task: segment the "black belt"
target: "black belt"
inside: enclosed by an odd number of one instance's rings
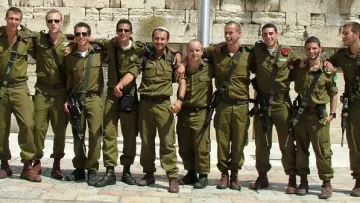
[[[289,94],[287,93],[275,93],[273,96],[273,101],[282,102],[286,101],[289,97]],[[261,97],[268,101],[270,99],[270,95],[268,94],[261,94]]]
[[[162,102],[168,100],[170,100],[170,97],[168,96],[152,96],[144,95],[140,95],[140,99],[148,100],[151,101]]]
[[[206,106],[202,107],[189,107],[185,106],[187,107],[183,107],[181,108],[185,111],[194,112],[199,112],[203,110],[205,110],[209,107]]]
[[[49,87],[53,89],[62,89],[66,88],[66,84],[64,83],[57,84],[53,85],[49,84],[48,83],[41,80],[39,80],[35,83],[38,85],[41,85],[45,87]]]
[[[13,88],[22,86],[26,86],[27,84],[27,82],[26,81],[23,81],[19,82],[9,82],[6,86],[6,88]],[[3,84],[0,85],[3,86]]]
[[[99,91],[87,91],[86,93],[86,97],[99,96],[101,96],[101,92]],[[81,96],[81,93],[74,93],[78,96]]]
[[[222,102],[225,103],[233,105],[241,105],[248,104],[249,102],[249,100],[237,99],[223,98]]]

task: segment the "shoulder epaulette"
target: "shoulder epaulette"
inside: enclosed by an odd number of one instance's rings
[[[252,52],[253,51],[253,47],[249,46],[243,46],[243,49],[247,52]]]
[[[256,44],[263,44],[265,43],[261,40],[259,40],[254,43]]]
[[[101,46],[97,45],[98,44],[93,44],[94,52],[97,53],[101,52],[102,50]]]
[[[74,34],[65,34],[65,35],[68,40],[72,40],[72,42],[75,38]]]
[[[143,48],[147,45],[146,44],[140,41],[136,41],[135,44],[139,47]]]
[[[41,30],[40,33],[42,34],[46,34],[45,31],[46,30]]]

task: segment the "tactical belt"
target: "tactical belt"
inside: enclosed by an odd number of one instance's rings
[[[271,96],[273,97],[273,101],[279,102],[283,102],[287,101],[288,97],[289,99],[289,94],[287,93],[275,93]],[[265,99],[266,101],[270,101],[270,96],[272,95],[268,94],[261,94],[261,97]]]
[[[233,105],[244,105],[249,103],[249,100],[235,99],[227,98],[223,98],[222,102]]]
[[[152,96],[144,95],[140,95],[140,99],[151,101],[162,102],[168,100],[170,100],[170,96]]]
[[[50,87],[52,89],[62,89],[66,88],[66,84],[64,83],[57,84],[53,85],[49,84],[46,82],[41,80],[37,80],[36,85],[37,85],[49,88]]]
[[[86,98],[90,97],[90,98],[94,96],[101,96],[101,91],[87,91],[85,95]],[[81,97],[83,94],[84,93],[75,93],[76,95]]]
[[[185,106],[181,108],[183,109],[182,110],[195,113],[195,112],[199,112],[207,109],[208,107],[209,106],[199,107],[191,107]]]
[[[2,83],[0,86],[2,87],[9,88],[13,88],[22,86],[26,86],[27,84],[27,82],[26,81],[22,81],[20,82],[13,82],[7,83],[7,84],[5,87]]]

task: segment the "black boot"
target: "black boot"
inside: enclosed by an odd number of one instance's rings
[[[308,192],[308,188],[309,190],[307,175],[300,175],[300,184],[297,189],[295,194],[301,196],[305,196]]]
[[[202,189],[206,187],[208,184],[208,175],[206,174],[199,174],[199,178],[197,182],[194,184],[194,188],[198,189]]]
[[[129,185],[135,185],[137,184],[135,179],[134,178],[131,174],[130,169],[130,165],[125,165],[123,169],[123,175],[122,173],[121,181]]]
[[[93,186],[99,181],[97,177],[97,172],[98,171],[94,170],[89,169],[88,172],[87,176],[88,180],[87,178],[87,183],[89,186]]]
[[[85,180],[85,169],[83,168],[76,168],[72,173],[67,176],[65,176],[64,180],[67,181],[80,181]]]
[[[114,167],[112,167],[108,166],[107,168],[106,166],[106,172],[104,176],[96,183],[95,182],[94,187],[104,187],[108,185],[115,185],[116,183],[116,176],[115,174]]]
[[[187,174],[182,178],[178,181],[179,185],[191,185],[195,184],[198,180],[196,172],[193,170],[189,170]]]

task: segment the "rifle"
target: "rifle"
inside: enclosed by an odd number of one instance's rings
[[[300,107],[300,97],[298,96],[293,102],[291,110],[292,115],[291,119],[289,123],[288,133],[285,144],[285,147],[286,149],[290,136],[292,136],[294,132],[294,127],[293,123],[295,119],[297,112]]]
[[[74,139],[76,139],[80,140],[82,146],[82,150],[83,152],[85,157],[86,157],[86,153],[85,138],[82,127],[81,126],[81,113],[82,105],[75,99],[71,89],[68,92],[67,90],[67,95],[70,103],[69,108],[71,122],[73,135]]]
[[[267,131],[269,128],[268,124],[266,119],[268,111],[268,102],[262,95],[261,97],[260,91],[257,84],[256,77],[251,80],[251,83],[253,87],[257,94],[256,98],[254,102],[254,107],[250,110],[249,115],[252,116],[256,113],[258,113],[260,117],[262,129],[265,136],[266,146],[269,146],[268,136],[267,135]]]
[[[221,91],[217,90],[213,93],[211,102],[206,115],[206,118],[203,125],[203,129],[207,129],[211,122],[214,111],[216,108],[219,102],[221,97],[220,92]]]
[[[346,94],[343,94],[343,105],[341,117],[341,124],[342,132],[341,143],[341,147],[343,147],[344,141],[344,134],[346,130],[347,126],[348,109],[349,98],[344,95]]]

